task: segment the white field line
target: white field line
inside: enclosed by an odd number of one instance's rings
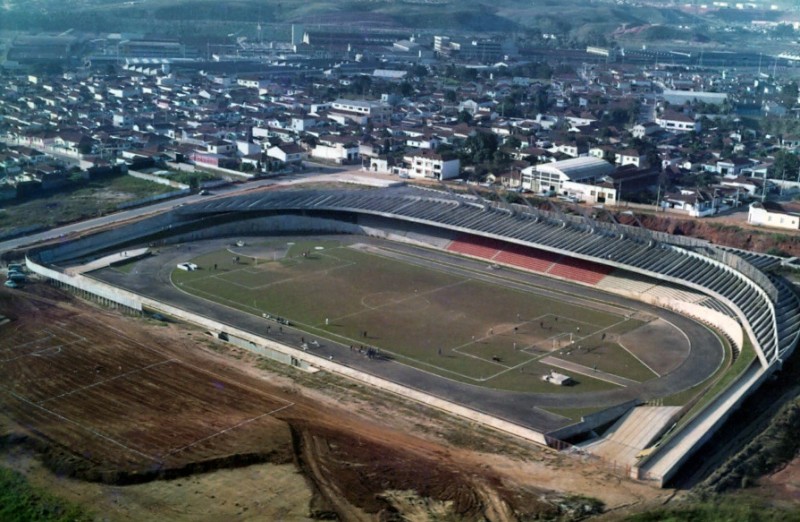
[[[625,345],[620,341],[622,340],[618,340],[617,344],[624,350],[632,356],[641,364],[649,370],[659,378],[663,376],[657,372],[631,351],[625,347]]]
[[[224,276],[243,272],[252,275],[259,275],[264,272],[250,268],[245,268],[234,270],[230,270],[222,274],[215,274],[200,278],[195,279],[189,282],[189,287],[194,288],[193,282],[204,281],[211,279],[218,279],[228,284],[251,290],[262,290],[279,284],[311,278],[323,274],[327,274],[333,271],[349,267],[358,264],[353,261],[343,260],[334,256],[323,256],[339,261],[340,263],[326,268],[298,275],[297,277],[285,278],[262,285],[250,286],[236,281],[232,281]],[[293,264],[300,264],[299,260],[298,262]]]
[[[56,337],[50,333],[46,330],[42,330],[49,334],[36,340],[29,341],[21,344],[17,344],[12,347],[7,348],[2,351],[8,351],[16,349],[23,348],[29,345],[39,343]]]
[[[226,433],[242,426],[260,419],[264,417],[273,415],[294,405],[294,403],[289,403],[279,408],[245,420],[227,428],[218,431],[208,436],[204,437],[184,446],[168,452],[165,456],[169,456],[183,451],[198,444]]]
[[[282,398],[244,384],[232,380],[231,378],[223,377],[208,370],[188,363],[184,360],[176,359],[174,360],[181,365],[194,370],[214,377],[221,381],[228,383],[239,388],[248,390],[258,395],[271,398],[272,399],[286,404],[290,404],[290,402]],[[167,357],[168,354],[160,350],[153,348],[138,341],[130,337],[126,334],[113,326],[107,325],[103,325],[103,327],[114,331],[121,337],[131,342],[163,357]]]
[[[61,344],[41,349],[34,352],[30,352],[13,357],[8,359],[0,360],[0,362],[5,363],[11,362],[30,356],[39,356],[44,353],[55,349],[59,350],[58,354],[64,347],[68,347],[85,341],[85,339],[79,339],[65,344]]]
[[[40,401],[36,404],[40,404],[65,397],[112,381],[123,378],[133,374],[147,370],[154,367],[173,362],[180,362],[176,359],[167,359],[169,360],[164,360],[139,368],[134,369],[107,379],[88,385],[80,387]]]
[[[95,436],[149,460],[156,462],[160,462],[160,460],[128,446],[110,437],[91,428],[84,426],[77,422],[42,406],[31,401],[11,391],[6,388],[8,393],[19,400],[33,407],[41,410],[63,421],[74,425],[90,433]]]
[[[430,289],[430,290],[419,293],[410,294],[406,298],[395,300],[385,304],[377,306],[368,306],[366,311],[373,311],[400,304],[416,299],[423,296],[431,295],[440,291],[462,285],[468,282],[468,279],[464,279],[450,284]],[[336,321],[343,319],[360,315],[365,313],[365,309],[351,313],[331,318],[331,320]]]

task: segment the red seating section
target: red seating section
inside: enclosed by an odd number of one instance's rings
[[[491,260],[499,251],[503,247],[503,243],[494,239],[477,236],[471,236],[463,235],[452,242],[447,248],[448,250],[459,253]]]
[[[588,284],[595,285],[598,283],[614,269],[612,267],[574,258],[562,258],[549,272],[549,274],[560,277]]]
[[[558,259],[560,255],[528,247],[513,244],[505,245],[503,250],[498,253],[494,260],[498,262],[537,272],[547,272]]]
[[[603,265],[584,260],[566,257],[539,249],[512,244],[478,236],[462,235],[448,245],[447,250],[533,271],[543,273],[587,284],[595,285],[613,270],[613,267]]]

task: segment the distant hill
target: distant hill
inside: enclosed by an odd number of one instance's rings
[[[302,23],[310,26],[360,28],[383,28],[413,31],[445,31],[477,33],[553,33],[567,43],[603,44],[613,31],[623,25],[672,24],[697,23],[697,17],[674,8],[671,0],[663,2],[663,6],[620,6],[616,2],[595,0],[314,0],[303,2],[288,0],[69,0],[33,0],[23,1],[5,0],[6,10],[0,18],[0,29],[16,29],[61,31],[69,29],[103,32],[152,32],[180,37],[221,38],[232,34],[255,37],[257,24],[261,25],[263,38],[275,39],[287,37],[290,23]]]

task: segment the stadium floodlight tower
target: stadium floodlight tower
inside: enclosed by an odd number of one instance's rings
[[[656,241],[653,236],[633,211],[628,210],[620,213],[622,215],[632,217],[637,226],[637,227],[630,225],[626,225],[627,229],[630,233],[630,239],[637,240],[647,243],[651,246],[655,245]]]
[[[495,196],[496,200],[500,207],[508,211],[512,216],[517,217],[518,213],[514,207],[502,193],[494,187],[490,186],[489,188]]]
[[[489,201],[488,201],[482,196],[480,194],[473,186],[467,184],[467,188],[474,197],[483,205],[483,210],[487,211],[491,209],[491,205]]]
[[[617,236],[621,239],[630,238],[627,228],[621,225],[612,212],[610,212],[603,204],[593,205],[594,209],[602,211],[608,217],[611,222],[611,226]]]
[[[450,195],[453,200],[461,207],[465,203],[462,197],[454,192],[447,183],[440,179],[438,179],[439,184],[440,184],[446,193]]]

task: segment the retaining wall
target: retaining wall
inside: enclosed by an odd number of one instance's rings
[[[172,198],[188,195],[191,193],[191,189],[186,188],[152,196],[131,201],[120,203],[117,207],[118,210],[122,210],[152,203]]]
[[[135,294],[106,284],[99,284],[92,280],[82,276],[71,276],[43,266],[36,263],[26,257],[26,265],[29,271],[50,279],[67,285],[73,288],[86,292],[137,311],[142,311],[142,302]]]
[[[700,449],[717,431],[750,394],[754,392],[772,373],[775,367],[765,369],[755,361],[736,381],[717,396],[713,401],[694,416],[686,425],[681,428],[679,434],[670,439],[647,459],[641,462],[631,470],[631,477],[640,480],[651,480],[657,482],[660,487],[664,487],[686,461]]]

